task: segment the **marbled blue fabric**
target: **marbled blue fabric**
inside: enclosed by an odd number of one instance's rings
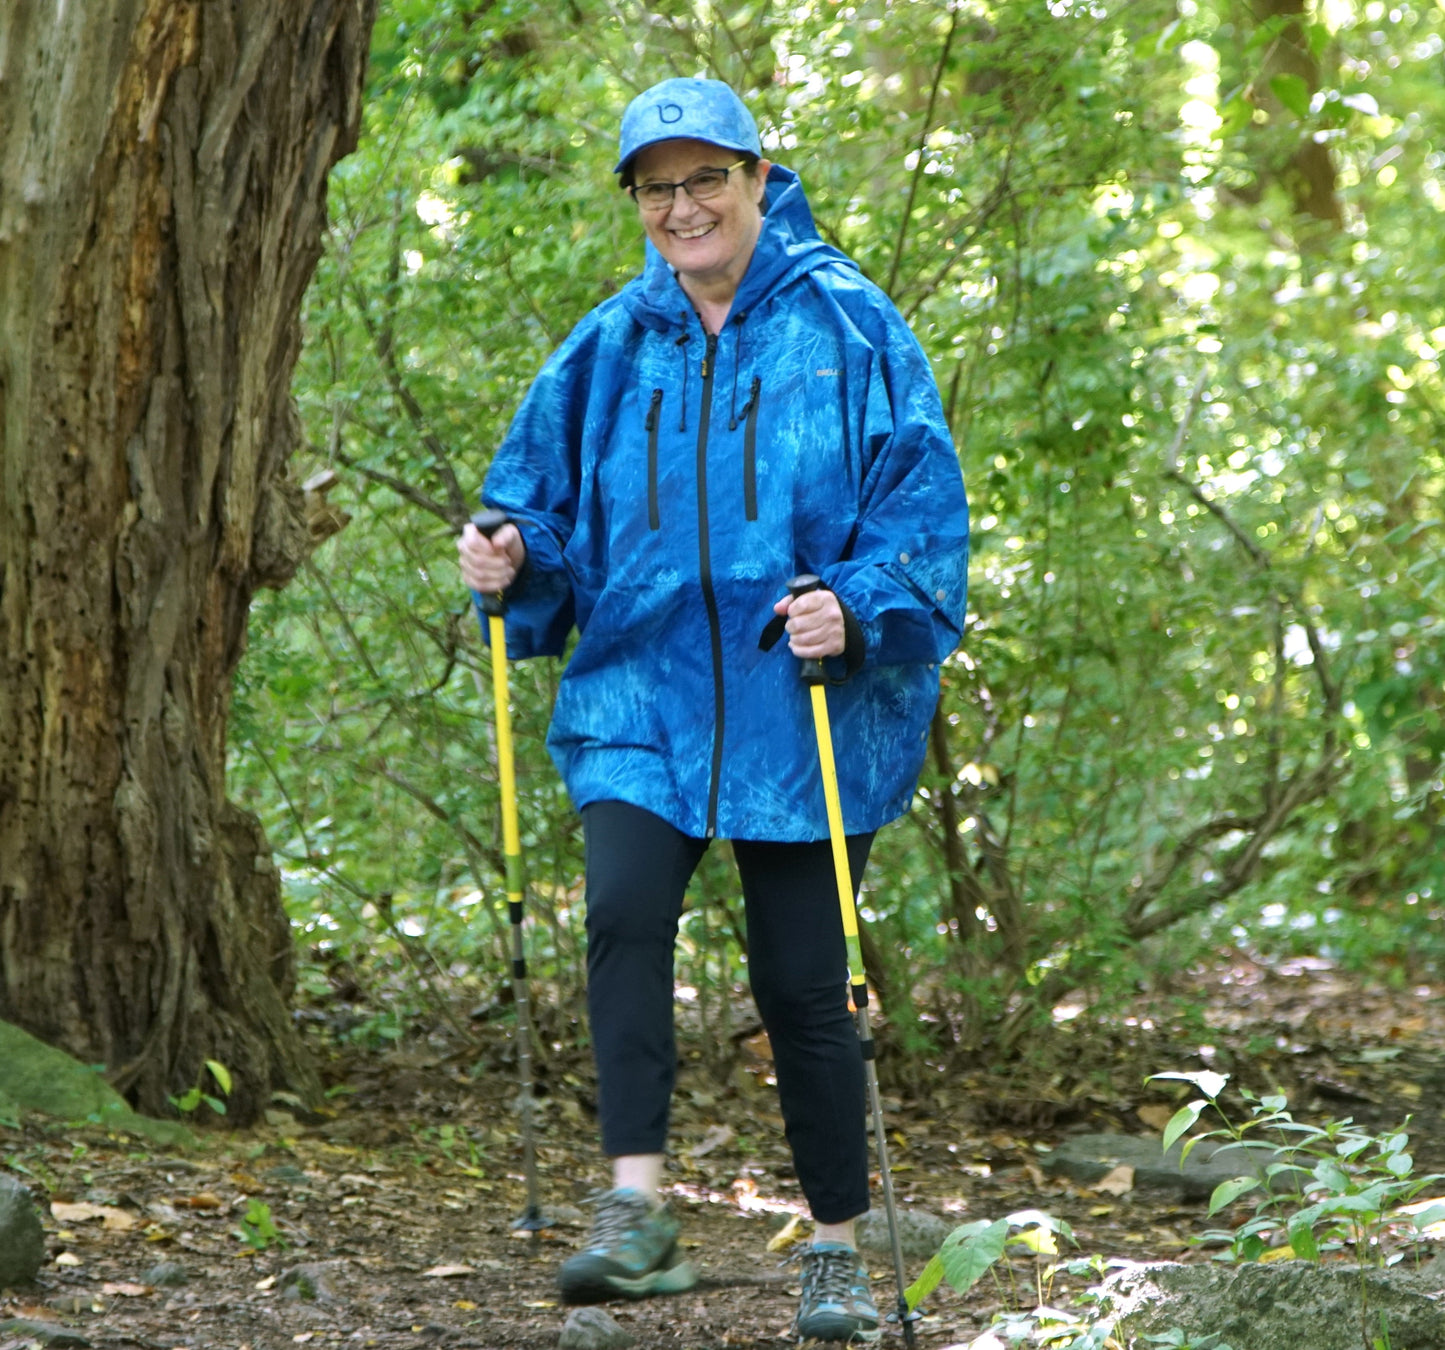
[[[577,807],[610,798],[647,808],[689,835],[784,841],[824,839],[827,825],[809,695],[785,642],[764,653],[757,643],[790,576],[813,571],[852,609],[866,637],[865,665],[828,695],[845,826],[850,833],[874,829],[909,809],[938,693],[937,665],[958,644],[965,616],[969,523],[961,474],[929,363],[895,307],[845,255],[820,241],[797,176],[773,166],[762,232],[722,334],[710,341],[674,274],[650,244],[644,274],[587,316],[545,365],[520,408],[486,479],[482,499],[517,520],[528,550],[528,564],[508,595],[508,647],[513,658],[561,654],[574,623],[580,634],[561,683],[547,743]]]

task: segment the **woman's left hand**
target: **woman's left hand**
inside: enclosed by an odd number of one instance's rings
[[[843,655],[846,638],[843,611],[835,594],[826,590],[814,590],[797,597],[784,597],[773,606],[775,614],[787,616],[786,629],[792,654],[801,659],[818,659]]]

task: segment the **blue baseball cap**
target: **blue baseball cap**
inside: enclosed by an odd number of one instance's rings
[[[635,97],[626,109],[621,123],[619,157],[613,173],[621,173],[638,152],[652,144],[671,139],[693,139],[762,157],[759,133],[752,114],[729,85],[713,79],[678,77],[662,81]]]

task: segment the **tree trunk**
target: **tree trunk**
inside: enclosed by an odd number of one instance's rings
[[[252,1119],[280,1086],[314,1101],[320,1086],[287,1013],[294,966],[278,880],[259,822],[224,798],[224,759],[231,679],[244,647],[248,606],[257,587],[284,585],[312,545],[301,492],[285,475],[300,429],[288,391],[299,342],[299,306],[319,252],[328,168],[354,145],[374,0],[77,0],[8,6],[0,19],[0,647],[0,1016],[90,1062],[105,1062],[113,1082],[144,1110],[166,1111],[166,1097],[197,1082],[209,1057],[233,1072],[232,1119]]]
[[[1254,161],[1261,177],[1276,177],[1290,196],[1295,216],[1296,244],[1303,253],[1318,253],[1329,248],[1330,239],[1343,228],[1343,212],[1336,190],[1336,171],[1328,146],[1309,135],[1301,136],[1296,118],[1288,112],[1270,87],[1270,80],[1278,75],[1297,76],[1312,96],[1321,85],[1320,68],[1305,34],[1306,0],[1265,0],[1245,10],[1257,24],[1269,20],[1285,20],[1285,27],[1265,46],[1253,101],[1268,112],[1273,125],[1289,127],[1282,140],[1277,136],[1255,137]],[[1243,36],[1251,31],[1251,25],[1242,19],[1236,31]],[[1288,159],[1280,163],[1280,153],[1287,153]]]

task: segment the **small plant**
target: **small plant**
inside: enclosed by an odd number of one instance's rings
[[[1223,1124],[1186,1140],[1180,1163],[1201,1140],[1225,1140],[1215,1156],[1234,1149],[1244,1154],[1250,1173],[1221,1183],[1210,1196],[1209,1213],[1212,1217],[1246,1195],[1257,1192],[1254,1217],[1234,1229],[1210,1230],[1197,1240],[1223,1242],[1222,1259],[1249,1260],[1295,1258],[1318,1262],[1326,1253],[1349,1252],[1359,1267],[1360,1318],[1364,1342],[1375,1350],[1389,1350],[1389,1336],[1383,1313],[1378,1334],[1372,1326],[1364,1269],[1395,1264],[1419,1244],[1423,1230],[1445,1220],[1445,1201],[1411,1203],[1426,1188],[1445,1179],[1445,1174],[1414,1175],[1405,1118],[1400,1129],[1374,1135],[1347,1118],[1314,1125],[1295,1120],[1283,1095],[1259,1096],[1240,1088],[1250,1118],[1235,1123],[1217,1101],[1228,1081],[1227,1075],[1204,1072],[1156,1074],[1151,1079],[1187,1081],[1205,1094],[1177,1111],[1164,1130],[1163,1145],[1167,1152],[1211,1107]]]
[[[227,1110],[225,1102],[216,1096],[206,1092],[203,1086],[206,1070],[214,1080],[223,1097],[229,1097],[233,1087],[232,1078],[228,1069],[216,1059],[206,1059],[201,1081],[182,1094],[167,1098],[180,1115],[190,1115],[203,1103],[218,1115],[225,1115]]]
[[[462,1173],[474,1178],[483,1179],[488,1175],[482,1165],[484,1155],[469,1130],[459,1128],[449,1122],[435,1129],[436,1144],[448,1161]],[[424,1136],[432,1131],[423,1131]]]
[[[287,1245],[274,1221],[269,1205],[255,1198],[249,1198],[246,1214],[232,1233],[240,1240],[256,1251],[265,1251],[273,1245],[284,1249]]]
[[[905,1296],[911,1312],[944,1281],[961,1294],[991,1272],[999,1280],[996,1268],[1011,1247],[1034,1255],[1034,1284],[1027,1302],[1015,1283],[1012,1264],[1004,1264],[1014,1310],[997,1313],[991,1326],[995,1339],[1009,1345],[1045,1345],[1054,1350],[1118,1350],[1111,1319],[1097,1320],[1049,1305],[1054,1279],[1059,1273],[1097,1278],[1104,1270],[1098,1256],[1058,1264],[1059,1240],[1075,1242],[1068,1224],[1040,1210],[1023,1210],[998,1220],[981,1220],[960,1226],[951,1233]]]
[[[1317,1261],[1325,1253],[1348,1250],[1361,1265],[1391,1265],[1401,1260],[1424,1228],[1445,1219],[1445,1203],[1411,1206],[1422,1190],[1445,1179],[1445,1174],[1414,1175],[1405,1120],[1400,1129],[1374,1135],[1347,1118],[1314,1125],[1295,1120],[1283,1095],[1258,1096],[1240,1088],[1250,1118],[1237,1123],[1226,1114],[1218,1099],[1228,1081],[1227,1075],[1205,1072],[1157,1074],[1152,1079],[1188,1081],[1205,1095],[1176,1111],[1162,1135],[1166,1152],[1212,1107],[1223,1124],[1186,1139],[1181,1159],[1203,1140],[1224,1140],[1215,1157],[1232,1150],[1242,1153],[1243,1174],[1218,1185],[1209,1199],[1211,1217],[1248,1194],[1258,1193],[1254,1218],[1236,1228],[1206,1232],[1200,1240],[1225,1243],[1225,1259],[1257,1260],[1268,1254]]]

